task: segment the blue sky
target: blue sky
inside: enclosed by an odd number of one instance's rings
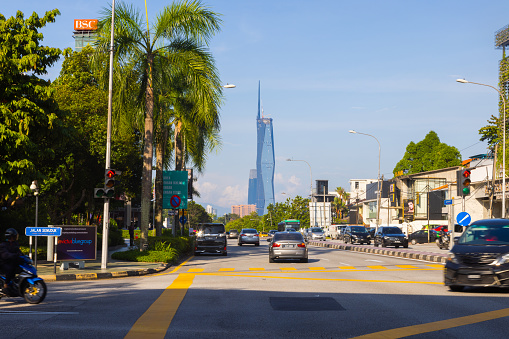
[[[478,131],[492,114],[498,114],[498,93],[491,88],[455,82],[457,78],[498,86],[498,64],[503,52],[494,48],[494,32],[508,24],[509,1],[490,1],[440,0],[419,1],[397,0],[318,1],[280,0],[265,1],[214,0],[203,2],[223,17],[222,31],[212,39],[211,47],[223,82],[236,84],[237,88],[224,90],[225,100],[221,110],[222,149],[209,155],[206,169],[199,177],[197,186],[202,196],[196,202],[218,206],[220,215],[229,210],[231,204],[246,204],[249,170],[256,167],[256,125],[258,81],[261,81],[261,93],[265,116],[273,118],[276,163],[275,186],[276,202],[297,195],[308,196],[310,176],[309,168],[304,162],[286,162],[287,158],[306,160],[312,167],[313,180],[328,179],[331,190],[340,185],[348,189],[348,180],[355,178],[376,178],[378,170],[378,145],[373,138],[347,133],[351,129],[374,135],[381,142],[381,174],[391,179],[393,168],[402,157],[409,141],[421,141],[430,130],[434,130],[443,142],[458,148],[464,157],[486,152],[486,144],[479,142]],[[19,9],[28,16],[35,10],[41,17],[45,11],[58,8],[62,14],[44,29],[44,45],[63,48],[75,46],[72,38],[73,20],[98,18],[101,8],[111,5],[111,1],[25,1],[2,3],[0,13],[9,18]],[[153,17],[171,1],[148,0],[149,17]],[[47,78],[56,78],[60,68],[57,64]],[[144,1],[130,1],[144,11]]]

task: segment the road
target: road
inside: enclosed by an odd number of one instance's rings
[[[507,290],[471,290],[462,293],[450,292],[443,286],[442,268],[440,264],[311,246],[309,263],[287,262],[269,264],[265,240],[259,247],[245,245],[240,248],[232,238],[229,242],[228,257],[211,255],[194,257],[179,267],[157,275],[106,280],[48,283],[49,293],[45,301],[38,305],[29,305],[19,298],[0,300],[0,321],[3,338],[242,338],[368,338],[396,338],[412,335],[416,338],[507,338],[506,327],[509,315]]]

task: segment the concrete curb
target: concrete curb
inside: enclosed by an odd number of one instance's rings
[[[405,258],[422,260],[427,261],[441,263],[445,263],[447,259],[447,254],[428,253],[424,252],[417,251],[410,249],[396,249],[392,250],[388,249],[381,249],[374,247],[370,247],[361,245],[343,244],[339,244],[327,242],[322,242],[310,241],[309,244],[321,247],[324,247],[338,249],[376,254]]]
[[[46,281],[62,281],[83,280],[87,280],[108,279],[124,277],[141,276],[157,273],[164,271],[173,265],[171,264],[166,264],[154,269],[155,268],[122,271],[114,272],[83,273],[69,274],[45,275],[38,275]]]

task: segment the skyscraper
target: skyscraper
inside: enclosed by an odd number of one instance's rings
[[[274,180],[275,160],[273,140],[273,131],[272,118],[267,118],[263,117],[263,109],[261,108],[260,93],[260,84],[259,82],[258,99],[257,132],[257,153],[256,172],[257,176],[256,183],[256,205],[258,214],[262,215],[266,213],[268,204],[274,204]]]
[[[250,172],[249,176],[248,195],[248,204],[251,205],[256,205],[257,203],[257,173],[256,169],[251,169]]]

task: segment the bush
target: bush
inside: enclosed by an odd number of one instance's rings
[[[113,259],[130,261],[141,262],[158,262],[171,263],[176,262],[179,256],[176,251],[162,251],[150,250],[142,252],[138,250],[131,250],[129,251],[115,252],[111,255]]]

